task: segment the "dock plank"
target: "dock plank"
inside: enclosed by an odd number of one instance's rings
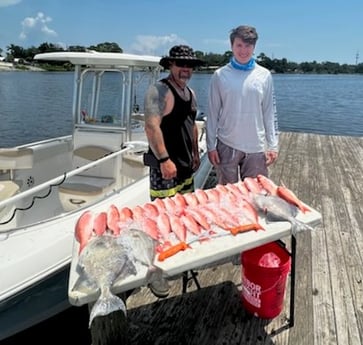
[[[359,344],[360,338],[360,331],[355,314],[355,298],[352,294],[355,288],[354,278],[352,278],[352,273],[356,271],[354,267],[361,270],[362,259],[359,254],[362,248],[362,243],[358,243],[362,235],[360,229],[352,223],[357,220],[352,215],[352,208],[358,208],[350,202],[352,194],[357,195],[361,194],[360,187],[363,181],[356,174],[352,174],[353,169],[352,163],[356,158],[360,156],[357,148],[362,146],[351,144],[357,140],[348,141],[347,138],[335,137],[329,139],[335,139],[336,145],[331,145],[331,150],[326,144],[325,157],[335,157],[325,164],[330,168],[326,169],[322,172],[329,183],[329,190],[331,197],[326,199],[325,206],[324,218],[329,219],[330,227],[325,230],[330,230],[326,237],[330,267],[333,301],[335,308],[335,317],[336,327],[341,331],[337,333],[337,343],[342,344]],[[360,222],[363,218],[359,215]],[[330,192],[334,189],[334,193]]]

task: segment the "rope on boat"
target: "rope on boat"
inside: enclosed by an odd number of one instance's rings
[[[4,225],[12,221],[18,211],[25,211],[31,208],[35,204],[35,200],[38,199],[44,199],[50,195],[53,188],[62,184],[63,184],[67,177],[67,173],[65,172],[63,176],[63,179],[58,183],[54,184],[50,184],[49,187],[48,191],[45,195],[41,196],[36,195],[32,197],[32,200],[29,206],[23,208],[17,207],[14,209],[12,214],[10,218],[7,220],[3,222],[0,222],[0,225]]]

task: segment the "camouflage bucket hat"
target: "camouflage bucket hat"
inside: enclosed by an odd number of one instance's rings
[[[177,45],[172,47],[169,51],[169,56],[165,56],[160,60],[159,64],[166,69],[168,69],[171,61],[184,61],[191,65],[194,67],[203,65],[203,61],[197,58],[192,48],[186,45]]]

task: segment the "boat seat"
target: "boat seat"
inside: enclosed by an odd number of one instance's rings
[[[0,201],[6,200],[7,199],[13,196],[19,191],[19,187],[15,182],[8,180],[4,181],[0,181]],[[11,205],[7,205],[5,206],[0,208],[0,218],[4,217],[5,214],[10,214],[15,207]],[[6,216],[5,219],[9,219],[9,216]]]
[[[64,183],[58,187],[59,194],[60,200],[65,211],[70,211],[86,205],[100,199],[108,192],[112,190],[112,187],[116,180],[112,178],[100,177],[95,177],[83,175],[75,175],[69,179],[69,181]]]
[[[86,145],[88,146],[83,146],[78,148],[74,150],[74,155],[90,161],[94,161],[103,157],[111,153],[112,151],[106,148],[98,146],[90,145]]]
[[[75,175],[69,178],[62,184],[58,188],[60,201],[65,211],[70,211],[86,205],[102,198],[107,192],[111,191],[113,186],[115,183],[115,178],[108,176],[98,176],[98,171],[92,170]],[[81,146],[74,150],[74,156],[76,159],[74,163],[76,166],[86,164],[90,161],[95,161],[111,153],[109,149],[103,147],[92,145],[85,146]]]
[[[13,169],[28,169],[32,168],[33,164],[33,150],[29,148],[0,148],[0,169],[4,170]]]
[[[141,178],[146,175],[149,171],[149,167],[145,166],[143,160],[143,154],[127,153],[126,152],[123,156],[122,175],[126,176],[130,178],[137,179]]]
[[[0,181],[0,201],[6,200],[7,199],[11,197],[17,193],[19,189],[19,187],[15,182],[8,180],[6,181]]]

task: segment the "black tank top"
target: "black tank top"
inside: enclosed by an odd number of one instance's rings
[[[163,134],[165,145],[169,156],[176,166],[178,171],[178,177],[189,177],[193,171],[192,166],[193,129],[194,127],[196,115],[196,110],[192,109],[192,91],[187,87],[190,94],[189,100],[187,101],[183,100],[178,94],[174,87],[165,78],[160,81],[167,84],[174,96],[174,106],[171,112],[162,118],[161,127],[160,125]]]

